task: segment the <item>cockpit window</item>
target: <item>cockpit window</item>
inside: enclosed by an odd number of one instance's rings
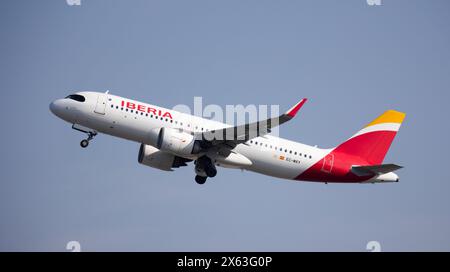
[[[85,101],[85,97],[81,95],[76,94],[72,94],[72,95],[67,96],[66,99],[70,99],[75,100],[80,102],[84,102]]]

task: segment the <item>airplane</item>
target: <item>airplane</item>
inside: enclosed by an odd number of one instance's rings
[[[282,179],[328,183],[375,183],[398,182],[399,178],[395,171],[403,167],[395,164],[383,164],[384,159],[406,115],[401,112],[393,110],[386,111],[344,142],[333,148],[323,149],[270,135],[271,129],[292,120],[308,99],[301,100],[286,112],[275,118],[234,126],[110,94],[98,92],[78,92],[52,102],[49,107],[53,114],[71,124],[73,129],[83,132],[88,136],[79,143],[84,149],[99,132],[140,143],[138,162],[144,165],[166,171],[185,166],[194,160],[195,180],[198,184],[204,184],[208,178],[216,176],[218,167],[246,170]]]

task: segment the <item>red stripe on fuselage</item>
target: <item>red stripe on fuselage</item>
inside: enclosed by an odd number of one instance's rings
[[[374,176],[366,176],[360,177],[354,174],[350,171],[352,166],[360,166],[381,164],[396,134],[396,131],[376,131],[363,134],[352,138],[340,145],[319,161],[294,179],[299,180],[325,182],[359,182],[366,181]]]

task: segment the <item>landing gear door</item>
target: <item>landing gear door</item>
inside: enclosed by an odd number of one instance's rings
[[[104,115],[105,114],[105,110],[107,101],[107,95],[105,94],[98,94],[97,103],[94,112],[100,114]]]

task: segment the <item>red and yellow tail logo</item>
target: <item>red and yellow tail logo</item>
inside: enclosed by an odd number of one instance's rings
[[[404,113],[392,110],[388,110],[366,126],[349,139],[335,148],[326,156],[296,178],[300,180],[309,180],[316,181],[320,180],[337,181],[362,181],[365,177],[359,177],[351,173],[350,169],[355,166],[381,165],[405,117]]]
[[[388,110],[371,122],[361,130],[344,143],[337,147],[339,151],[353,155],[361,158],[370,164],[381,164],[406,115],[401,112],[393,110]]]
[[[364,128],[367,128],[377,126],[380,128],[398,131],[398,130],[406,115],[405,113],[400,112],[393,110],[388,110],[370,123]]]

